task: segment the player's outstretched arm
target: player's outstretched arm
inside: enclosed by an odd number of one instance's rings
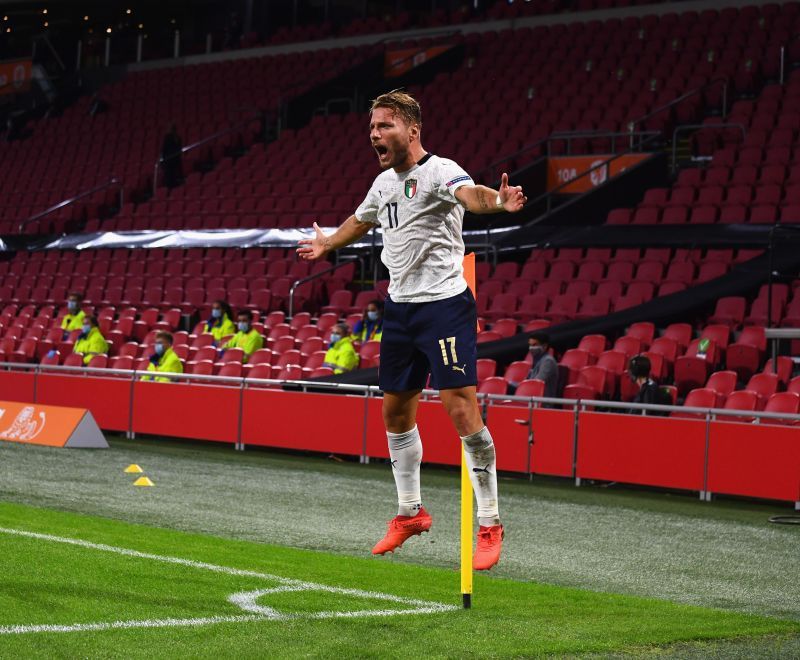
[[[316,260],[328,253],[353,243],[369,232],[373,225],[366,222],[360,223],[353,214],[333,234],[326,236],[315,221],[313,224],[315,232],[314,238],[300,240],[296,251],[300,258],[307,260]]]
[[[522,186],[509,186],[507,173],[503,173],[501,179],[501,185],[498,191],[482,185],[466,186],[459,187],[455,194],[456,198],[472,213],[481,214],[497,213],[505,211],[513,213],[521,210],[527,200],[522,191]]]

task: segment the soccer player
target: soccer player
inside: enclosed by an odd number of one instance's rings
[[[300,241],[297,251],[302,258],[312,260],[357,241],[378,225],[383,231],[382,260],[390,272],[389,294],[385,303],[379,381],[383,394],[383,415],[399,503],[398,515],[389,522],[387,534],[372,548],[373,555],[395,550],[412,536],[429,530],[433,521],[421,502],[420,487],[421,439],[416,423],[418,400],[430,372],[432,386],[440,390],[441,400],[463,442],[478,507],[479,528],[474,563],[475,570],[487,570],[499,561],[503,536],[498,507],[495,448],[489,431],[483,423],[476,395],[477,374],[476,303],[463,275],[464,244],[461,231],[465,209],[478,214],[520,211],[526,200],[520,187],[511,187],[504,173],[499,191],[475,184],[467,173],[454,162],[426,152],[421,143],[421,113],[419,103],[407,93],[394,91],[379,96],[371,106],[369,132],[381,170],[360,207],[329,237],[314,223],[315,237]]]

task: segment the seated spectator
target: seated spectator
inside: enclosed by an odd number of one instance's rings
[[[671,404],[671,400],[668,395],[664,393],[656,382],[650,377],[651,367],[651,362],[646,356],[638,355],[630,359],[628,370],[630,379],[639,386],[639,390],[632,400],[634,403],[667,405]],[[648,413],[646,410],[633,409],[629,411],[633,414],[646,414],[665,415],[666,413],[661,411],[657,412],[652,411]]]
[[[183,365],[176,353],[172,350],[173,337],[171,333],[164,331],[159,331],[155,336],[154,352],[151,356],[147,371],[157,373],[183,373]],[[141,377],[143,381],[167,382],[171,382],[171,378],[163,376],[146,376]]]
[[[549,353],[550,345],[549,335],[543,332],[535,332],[528,338],[529,349],[532,359],[532,367],[528,374],[526,379],[536,379],[545,382],[543,397],[559,397],[559,378],[558,365],[554,357]],[[515,382],[514,387],[518,386]]]
[[[67,314],[62,318],[61,327],[63,331],[61,339],[66,340],[72,331],[81,329],[83,325],[83,321],[86,313],[81,309],[81,304],[83,300],[83,295],[77,292],[73,292],[68,295],[67,306]]]
[[[329,349],[325,354],[324,362],[322,366],[330,368],[334,371],[334,374],[339,374],[347,372],[357,368],[359,361],[359,357],[353,346],[353,338],[348,325],[344,323],[339,323],[332,327]]]
[[[239,312],[237,319],[237,333],[224,345],[223,350],[231,348],[241,348],[244,352],[243,363],[247,363],[251,355],[256,351],[263,348],[264,340],[263,336],[256,330],[252,328],[252,314],[248,311],[244,310]]]
[[[97,321],[95,317],[91,315],[83,316],[82,331],[74,345],[73,352],[83,356],[84,365],[88,365],[91,359],[96,355],[108,353],[109,346],[97,325]]]
[[[358,341],[363,343],[369,341],[380,341],[382,335],[383,311],[384,303],[380,300],[376,299],[368,303],[361,320],[356,323],[353,329],[353,333],[354,341]]]
[[[211,334],[214,338],[214,345],[218,345],[222,338],[226,336],[235,334],[236,330],[233,321],[234,315],[228,303],[222,300],[218,300],[213,303],[211,318],[204,324],[203,331],[204,334]]]

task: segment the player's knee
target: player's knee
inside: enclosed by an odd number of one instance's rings
[[[475,425],[476,420],[480,420],[480,415],[473,401],[465,397],[455,397],[449,403],[447,407],[447,411],[454,425],[460,434],[466,434],[471,427]]]

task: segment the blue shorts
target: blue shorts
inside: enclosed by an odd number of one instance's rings
[[[443,300],[421,303],[395,303],[387,296],[385,303],[379,373],[380,389],[390,392],[403,392],[425,388],[429,372],[431,376],[431,387],[438,389],[458,388],[477,384],[477,307],[471,291],[468,287],[464,292]]]

